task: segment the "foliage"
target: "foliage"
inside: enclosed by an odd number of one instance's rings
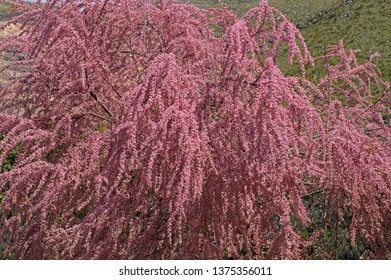
[[[390,130],[380,115],[388,114],[390,85],[382,80],[372,57],[363,64],[357,63],[354,51],[345,51],[342,42],[329,48],[320,60],[326,63],[327,75],[314,84],[305,79],[306,65],[314,62],[298,29],[282,14],[264,1],[239,18],[228,9],[203,9],[171,0],[116,0],[52,0],[43,5],[14,3],[22,14],[13,21],[25,21],[22,34],[1,41],[1,48],[25,54],[27,59],[15,63],[32,65],[32,73],[2,88],[0,108],[0,135],[6,135],[0,142],[0,162],[4,163],[11,152],[15,154],[13,167],[0,173],[1,211],[0,230],[1,256],[22,259],[205,259],[235,258],[256,259],[294,259],[306,257],[322,240],[329,239],[329,231],[311,230],[311,223],[317,222],[306,199],[319,192],[333,213],[323,215],[336,223],[347,223],[350,244],[365,243],[374,258],[390,258],[391,165],[389,143]],[[289,51],[286,58],[291,64],[295,59],[299,64],[303,77],[285,76],[276,65],[280,47],[285,45]],[[333,257],[325,250],[319,258]]]

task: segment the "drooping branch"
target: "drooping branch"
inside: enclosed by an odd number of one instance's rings
[[[335,65],[325,65],[330,71],[315,84],[304,77],[286,76],[276,62],[281,44],[286,43],[290,62],[296,58],[302,69],[312,61],[300,32],[280,12],[263,2],[239,19],[228,9],[204,10],[178,1],[96,0],[62,1],[55,10],[46,8],[44,18],[41,9],[22,4],[26,12],[18,18],[27,20],[25,33],[1,41],[1,46],[15,48],[18,52],[33,53],[31,74],[3,89],[0,104],[0,164],[5,166],[0,172],[0,241],[0,256],[21,259],[265,259],[292,259],[311,258],[312,247],[324,252],[316,258],[334,258],[341,244],[348,244],[361,254],[360,245],[364,244],[374,258],[390,258],[391,162],[389,148],[390,130],[380,113],[387,114],[389,89],[371,61],[360,65],[354,52],[345,51],[342,43],[327,49],[324,57],[326,64],[337,58]],[[339,234],[331,243],[327,235],[330,230]],[[3,100],[15,100],[14,112]],[[221,35],[211,28],[217,24],[221,30]],[[385,91],[373,90],[375,84]],[[314,217],[314,210],[322,212]]]

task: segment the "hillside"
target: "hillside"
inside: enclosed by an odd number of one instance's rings
[[[276,7],[285,13],[288,17],[290,19],[294,21],[304,18],[311,17],[311,16],[338,4],[342,0],[310,0],[298,0],[294,1],[286,0],[268,0],[269,4]],[[226,0],[226,2],[230,8],[234,10],[238,15],[243,15],[247,11],[258,4],[261,1],[257,0]],[[219,6],[219,0],[192,0],[191,3],[204,8],[215,7]]]
[[[361,50],[360,59],[369,57],[373,52],[378,52],[381,56],[377,63],[380,67],[383,73],[385,79],[391,81],[391,70],[390,66],[391,60],[391,0],[375,1],[377,0],[344,0],[341,4],[323,12],[315,14],[312,18],[297,22],[313,55],[317,56],[322,54],[325,46],[328,44],[335,44],[342,38],[346,48],[357,49]]]
[[[315,56],[322,55],[326,46],[332,44],[336,44],[340,39],[344,39],[345,48],[360,49],[359,59],[365,59],[375,52],[381,53],[381,57],[377,62],[381,69],[385,79],[391,81],[391,0],[384,0],[382,1],[372,0],[298,0],[294,1],[286,0],[269,0],[269,4],[279,9],[293,22],[300,28],[311,52]],[[241,15],[251,8],[257,5],[260,2],[256,0],[227,0],[226,2],[237,14]],[[191,3],[204,7],[215,7],[219,5],[217,0],[195,0]]]
[[[7,19],[10,11],[12,8],[12,6],[8,4],[4,3],[0,3],[0,21],[3,20]]]

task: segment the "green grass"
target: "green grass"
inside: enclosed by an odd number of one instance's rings
[[[250,9],[258,5],[259,1],[249,0],[226,0],[227,5],[237,14],[240,16],[242,15]],[[219,4],[218,0],[194,0],[190,2],[195,5],[204,8],[206,8],[223,7]]]
[[[293,1],[289,0],[269,0],[269,5],[277,8],[293,22],[297,22],[311,17],[338,4],[342,2],[341,0],[297,0]]]
[[[313,16],[315,14],[327,9],[340,3],[342,0],[294,0],[296,1],[288,0],[268,0],[269,4],[277,8],[285,14],[290,20],[295,21],[305,18]],[[227,5],[237,14],[240,16],[242,15],[250,9],[258,5],[261,2],[258,0],[226,0]],[[218,0],[192,0],[191,3],[203,8],[220,7]]]
[[[9,13],[12,8],[12,5],[5,3],[0,3],[0,15],[3,15]]]
[[[361,53],[357,55],[361,61],[369,57],[372,53],[377,52],[381,54],[381,58],[377,62],[382,71],[383,75],[386,80],[391,81],[391,0],[357,0],[353,1],[335,0],[269,0],[269,4],[277,8],[281,11],[294,23],[299,27],[307,43],[309,49],[313,56],[319,56],[323,54],[326,46],[332,44],[336,44],[342,38],[346,49],[360,49]],[[253,7],[258,5],[259,1],[255,0],[227,0],[226,2],[231,9],[240,16]],[[193,0],[193,4],[206,8],[219,6],[218,0]],[[282,68],[287,67],[283,64],[280,64]],[[292,70],[288,73],[292,74]]]
[[[377,0],[356,0],[355,3],[350,3],[336,8],[329,13],[324,15],[314,15],[311,19],[300,26],[303,35],[306,41],[310,51],[315,57],[323,54],[325,46],[329,44],[337,44],[340,39],[343,39],[344,43],[346,49],[360,49],[361,53],[358,55],[359,61],[368,58],[372,53],[377,52],[381,54],[381,58],[377,62],[386,80],[391,81],[391,70],[390,66],[391,60],[391,0],[375,1]]]

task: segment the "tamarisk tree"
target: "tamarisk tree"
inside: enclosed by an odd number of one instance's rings
[[[35,259],[295,259],[305,258],[310,247],[325,238],[323,229],[316,229],[305,237],[300,230],[314,223],[304,199],[318,193],[335,215],[337,225],[347,224],[349,242],[354,246],[359,241],[365,243],[373,258],[390,258],[391,163],[389,115],[390,85],[383,80],[373,60],[376,54],[362,64],[358,63],[354,51],[345,51],[342,42],[329,48],[319,62],[324,62],[326,75],[316,81],[307,80],[305,70],[317,61],[310,56],[299,30],[265,0],[240,18],[227,8],[204,9],[172,0],[51,0],[35,4],[12,1],[20,15],[4,25],[22,23],[20,34],[2,39],[0,48],[26,57],[10,66],[27,65],[30,71],[11,83],[1,86],[0,117],[0,162],[3,166],[0,176],[0,253],[2,258]],[[298,65],[302,74],[287,77],[280,69],[278,63],[284,53],[291,66]],[[327,251],[319,251],[318,258],[333,258]]]

